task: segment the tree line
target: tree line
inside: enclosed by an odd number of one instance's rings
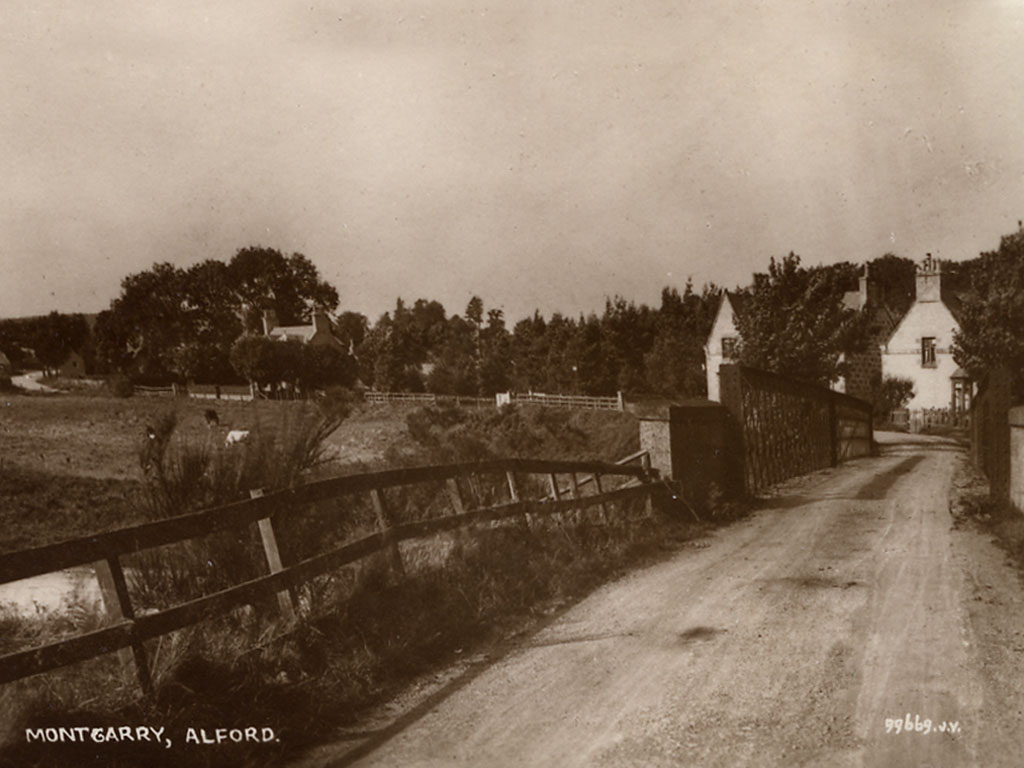
[[[659,306],[652,307],[617,296],[606,299],[603,311],[573,316],[535,313],[508,326],[503,311],[474,296],[461,313],[450,313],[435,299],[397,300],[393,309],[372,321],[361,313],[339,310],[340,296],[307,257],[258,246],[240,249],[228,262],[212,259],[184,268],[164,262],[122,279],[120,295],[97,317],[91,333],[82,316],[53,314],[30,321],[0,321],[0,346],[15,363],[29,347],[42,365],[53,370],[73,348],[84,353],[93,371],[129,374],[136,382],[289,382],[301,388],[360,384],[382,390],[484,395],[509,390],[611,395],[620,390],[681,398],[706,395],[705,343],[724,292],[717,285],[664,287]],[[844,372],[844,359],[875,340],[867,315],[845,307],[842,296],[857,287],[862,267],[848,262],[808,268],[791,252],[735,291],[745,297],[738,352],[740,362],[821,384],[834,383]],[[1024,368],[1024,231],[1003,238],[999,250],[966,262],[943,262],[943,282],[962,297],[963,322],[954,344],[958,362],[976,377],[1003,359]],[[900,316],[914,300],[915,263],[887,253],[869,263],[880,300]],[[314,312],[331,313],[338,348],[317,349],[294,342],[272,341],[263,335],[262,317],[269,309],[283,325],[309,324]]]

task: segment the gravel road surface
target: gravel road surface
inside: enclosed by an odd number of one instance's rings
[[[309,753],[302,766],[830,766],[927,766],[1024,766],[1024,698],[1020,670],[1024,655],[1024,609],[1020,582],[992,541],[974,529],[953,529],[948,503],[950,482],[962,453],[953,443],[934,437],[885,435],[883,456],[860,460],[788,483],[755,515],[685,548],[664,561],[607,585],[496,660],[468,662],[417,704],[397,703],[385,721]]]

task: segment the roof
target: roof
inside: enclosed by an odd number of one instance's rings
[[[963,301],[960,294],[956,293],[951,290],[940,290],[940,298],[953,315],[958,324],[962,323],[963,307]]]
[[[280,326],[272,328],[268,334],[272,337],[303,341],[307,341],[312,338],[316,331],[315,325],[302,325],[300,326]]]
[[[940,302],[948,309],[954,320],[959,326],[962,322],[963,302],[960,295],[950,290],[940,289]],[[915,299],[904,315],[896,320],[884,335],[886,344],[891,340],[899,326],[918,303]]]
[[[745,294],[731,291],[725,291],[724,296],[728,298],[736,313],[741,314],[745,312],[747,304],[747,295]]]

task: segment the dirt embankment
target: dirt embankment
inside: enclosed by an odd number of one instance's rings
[[[388,765],[419,766],[1017,766],[1024,751],[1024,732],[1019,727],[1024,698],[1019,682],[1019,661],[1024,650],[1024,612],[1019,581],[1000,550],[974,528],[953,528],[947,492],[962,451],[948,440],[894,436],[881,457],[861,460],[790,483],[750,518],[669,559],[602,588],[535,635],[525,638],[497,662],[471,665],[383,713],[370,733],[341,735],[341,740],[310,755],[302,766]]]

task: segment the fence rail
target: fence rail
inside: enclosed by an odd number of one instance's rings
[[[929,428],[936,427],[969,428],[970,424],[970,414],[962,411],[955,412],[949,408],[930,408],[926,409],[900,409],[890,412],[890,420],[894,425],[906,428],[913,432],[917,433]]]
[[[0,584],[93,563],[113,624],[85,634],[0,657],[0,684],[129,648],[141,688],[147,693],[153,689],[144,641],[175,631],[275,594],[285,619],[295,616],[287,591],[312,579],[387,549],[393,558],[399,558],[397,542],[522,515],[529,519],[600,505],[603,514],[609,504],[643,498],[650,510],[655,487],[646,466],[585,462],[510,459],[474,463],[395,469],[318,481],[194,513],[0,556]],[[217,531],[240,528],[257,522],[271,573],[163,610],[136,617],[120,559],[137,551],[193,540]],[[369,491],[378,511],[379,531],[292,564],[282,565],[272,522],[295,513],[302,504]],[[383,491],[417,483],[446,481],[450,504],[456,514],[416,521],[393,522],[384,511]],[[468,511],[457,481],[460,476],[504,473],[509,501]],[[555,498],[536,501],[521,499],[517,476],[537,474],[548,476]],[[637,482],[607,492],[602,489],[601,476],[619,477]],[[590,496],[581,495],[578,474],[589,473],[598,491]],[[560,473],[571,476],[570,498],[562,498],[557,477]]]
[[[503,402],[544,405],[548,407],[593,410],[624,410],[623,398],[621,393],[614,397],[536,393],[513,393],[497,394],[497,401],[500,406]]]
[[[370,403],[425,403],[433,405],[446,404],[453,404],[457,406],[486,407],[495,405],[494,398],[429,393],[391,392],[369,390],[364,393],[364,399]]]
[[[150,396],[154,396],[175,395],[177,392],[175,387],[171,385],[158,387],[151,386],[133,385],[133,393],[137,395]]]

